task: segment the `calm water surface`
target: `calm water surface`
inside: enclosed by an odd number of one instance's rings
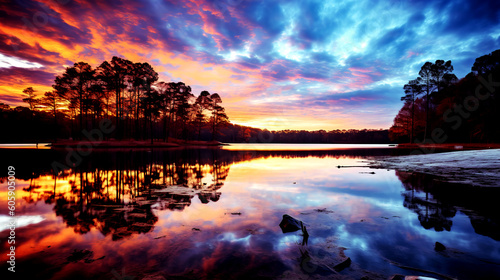
[[[303,148],[265,147],[250,149],[240,145],[218,149],[138,150],[95,150],[73,166],[55,175],[51,167],[54,161],[67,165],[68,151],[12,149],[0,150],[5,175],[1,174],[0,224],[2,276],[7,269],[6,260],[8,228],[6,183],[7,165],[15,166],[17,182],[16,276],[34,279],[138,279],[169,279],[174,276],[190,279],[295,278],[303,279],[336,277],[358,279],[364,276],[374,279],[386,279],[393,274],[422,275],[443,279],[448,276],[464,279],[500,279],[500,230],[496,199],[499,193],[496,189],[479,190],[464,186],[445,184],[421,175],[389,170],[367,168],[366,160],[378,156],[396,155],[403,152],[383,146],[333,149],[311,148],[309,144]],[[304,223],[310,236],[306,241],[301,231],[283,233],[279,226],[283,214],[288,214]],[[331,268],[348,257],[353,261],[350,266],[338,272]],[[434,251],[435,241],[446,245],[445,251]]]

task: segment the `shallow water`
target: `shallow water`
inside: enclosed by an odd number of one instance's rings
[[[493,198],[498,197],[498,190],[478,190],[465,186],[442,184],[427,176],[366,167],[366,160],[377,156],[394,155],[402,152],[389,148],[325,150],[321,149],[291,150],[280,148],[272,150],[183,149],[167,150],[95,150],[55,177],[51,166],[54,161],[69,166],[67,150],[0,150],[3,165],[16,167],[17,190],[16,275],[38,279],[139,279],[155,276],[168,279],[172,276],[196,279],[284,278],[335,277],[383,279],[395,274],[431,276],[440,279],[443,275],[465,279],[491,279],[500,277],[500,244],[498,210]],[[306,243],[300,230],[284,234],[279,226],[283,214],[288,214],[304,223],[310,236]],[[6,272],[7,228],[0,228],[2,241],[1,269]],[[1,177],[0,212],[7,213],[6,177]],[[353,261],[350,266],[338,272],[330,269],[348,257]],[[447,250],[439,252],[434,250],[435,241],[444,244]],[[5,225],[10,217],[0,214],[0,224]]]

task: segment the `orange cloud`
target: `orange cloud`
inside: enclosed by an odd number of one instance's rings
[[[6,45],[12,45],[19,41],[23,48],[8,55],[43,64],[42,71],[53,74],[52,80],[75,62],[86,61],[94,67],[116,55],[137,62],[148,62],[158,71],[161,81],[182,81],[191,86],[194,94],[207,90],[221,95],[230,119],[236,123],[271,129],[303,129],[338,128],[348,123],[339,112],[324,111],[318,104],[304,103],[302,99],[291,100],[290,96],[298,94],[304,97],[361,90],[374,81],[372,77],[382,75],[369,68],[352,67],[332,73],[322,73],[322,67],[307,73],[287,59],[262,57],[253,50],[271,37],[264,28],[251,21],[240,9],[229,2],[220,7],[211,2],[190,0],[179,6],[190,17],[180,13],[160,15],[154,23],[150,16],[141,12],[146,8],[153,9],[142,3],[115,6],[102,2],[73,1],[64,5],[48,0],[41,0],[48,8],[51,20],[57,20],[57,24],[47,24],[35,30],[14,24],[0,24],[0,33]],[[41,93],[50,90],[52,81],[38,82],[21,77],[7,81],[0,78],[0,98],[9,104],[22,105],[22,89],[32,86]],[[234,49],[235,55],[225,60],[229,50],[223,48],[235,42],[234,38],[229,38],[219,24],[235,22],[246,29],[244,34],[236,35],[240,49]],[[164,26],[168,24],[174,24],[175,20],[185,20],[188,27],[185,34]],[[338,105],[339,100],[324,100],[322,104]],[[346,100],[354,101],[361,100],[348,96]],[[194,28],[200,33],[189,33]],[[27,15],[19,12],[19,18]],[[14,9],[8,13],[17,13]],[[283,97],[274,99],[270,96]]]

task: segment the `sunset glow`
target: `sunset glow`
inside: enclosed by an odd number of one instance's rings
[[[498,9],[490,8],[499,5],[494,1],[380,1],[273,1],[229,0],[137,1],[32,0],[1,2],[0,10],[0,102],[15,106],[27,106],[22,101],[24,88],[32,86],[39,97],[51,89],[55,77],[75,62],[84,61],[96,67],[103,61],[118,56],[137,62],[149,62],[159,74],[162,81],[182,81],[191,86],[195,95],[204,90],[221,95],[228,117],[232,123],[273,130],[288,129],[316,130],[377,128],[389,128],[400,107],[404,84],[416,76],[423,63],[439,59],[453,60],[454,72],[459,78],[468,74],[475,58],[498,48],[500,40]]]

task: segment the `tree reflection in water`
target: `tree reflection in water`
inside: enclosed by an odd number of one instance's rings
[[[15,150],[15,158],[10,150],[2,150],[2,158],[9,159],[13,165],[24,166],[15,177],[31,182],[24,190],[30,194],[22,199],[29,203],[35,203],[42,200],[49,204],[54,204],[54,211],[79,233],[86,233],[94,226],[106,234],[112,234],[114,239],[119,239],[134,233],[142,233],[151,231],[158,218],[154,215],[155,210],[181,210],[190,205],[195,196],[204,204],[218,201],[221,195],[220,191],[228,175],[231,163],[271,157],[296,158],[315,157],[319,158],[332,157],[364,158],[373,156],[407,154],[411,152],[397,149],[310,151],[229,151],[216,149],[140,150],[95,150],[76,168],[66,170],[60,173],[55,180],[50,167],[54,159],[64,162],[68,151],[46,150]],[[422,227],[439,231],[450,231],[453,225],[452,221],[458,210],[466,214],[477,233],[488,236],[496,240],[500,240],[500,218],[496,198],[500,196],[500,191],[494,188],[476,188],[471,186],[445,183],[432,176],[396,171],[397,175],[405,189],[403,193],[403,205],[417,214]],[[28,158],[33,159],[28,162],[23,159]]]
[[[436,231],[441,231],[445,230],[450,231],[452,226],[452,219],[455,215],[457,211],[455,207],[440,200],[436,200],[429,191],[432,187],[431,183],[432,181],[424,175],[419,176],[415,176],[411,173],[396,171],[397,176],[401,180],[405,190],[402,194],[404,198],[403,205],[417,214],[419,222],[426,229],[433,229]]]
[[[154,210],[182,210],[190,205],[195,195],[202,204],[219,201],[221,194],[220,190],[223,186],[232,163],[252,160],[258,158],[280,157],[284,158],[329,157],[363,158],[367,156],[387,155],[402,152],[395,149],[311,151],[231,151],[214,148],[212,149],[163,149],[156,150],[144,149],[125,149],[103,150],[95,149],[76,167],[54,174],[50,167],[54,160],[64,163],[69,153],[65,150],[17,150],[14,157],[11,150],[1,150],[5,158],[13,159],[12,164],[24,167],[18,175],[19,179],[30,180],[29,187],[23,189],[28,192],[28,196],[23,198],[27,203],[36,203],[43,200],[48,204],[54,204],[54,210],[57,215],[62,217],[65,223],[73,228],[76,233],[84,234],[97,227],[105,236],[111,234],[114,241],[133,234],[150,232],[158,220]],[[28,162],[24,161],[27,156],[32,160]],[[53,185],[48,189],[47,184]],[[45,183],[45,187],[40,186]]]
[[[66,170],[51,178],[54,182],[53,190],[44,190],[42,194],[35,192],[39,187],[37,178],[31,178],[29,187],[24,190],[31,192],[27,200],[31,203],[42,199],[48,204],[54,203],[54,210],[57,216],[62,217],[65,223],[74,229],[75,233],[84,234],[95,228],[106,236],[111,234],[113,240],[118,240],[133,234],[146,233],[151,231],[158,220],[154,210],[181,210],[190,205],[192,200],[195,196],[204,204],[218,201],[221,194],[218,190],[222,187],[229,171],[229,161],[220,158],[217,150],[199,151],[197,157],[187,153],[195,151],[184,150],[178,154],[145,151],[139,152],[97,152],[92,155],[92,159],[73,169]],[[61,182],[67,182],[69,189],[63,187]],[[58,182],[62,189],[58,190]]]
[[[472,225],[476,233],[490,237],[496,240],[500,240],[500,210],[496,201],[500,194],[499,188],[483,188],[460,184],[447,183],[443,179],[428,175],[401,171],[396,171],[396,174],[401,181],[405,189],[402,194],[404,198],[403,205],[417,214],[421,225],[426,229],[433,229],[436,231],[451,230],[452,224],[452,218],[456,215],[457,211],[461,211],[469,217]]]
[[[327,269],[347,247],[346,256],[352,259],[352,264],[341,272],[360,280],[364,270],[380,273],[383,280],[402,270],[386,261],[391,260],[410,266],[452,275],[463,272],[466,278],[476,279],[497,276],[498,250],[489,250],[497,245],[494,240],[472,233],[472,227],[479,233],[500,241],[497,205],[498,190],[442,183],[429,176],[400,172],[395,172],[403,185],[394,177],[394,171],[380,170],[368,172],[363,168],[336,168],[340,165],[351,166],[372,156],[387,156],[398,150],[286,151],[232,151],[216,149],[95,150],[78,165],[54,176],[50,167],[53,160],[64,161],[67,150],[0,151],[0,163],[21,167],[15,177],[24,189],[17,195],[24,217],[39,215],[44,221],[24,227],[20,238],[19,256],[22,263],[35,269],[24,270],[25,278],[48,279],[109,279],[117,276],[112,273],[126,267],[129,274],[139,279],[156,276],[228,279],[232,277],[236,279],[258,277],[280,278],[332,276],[337,273]],[[304,221],[311,236],[285,235],[276,226],[285,212]],[[436,240],[447,246],[445,253],[437,253],[432,249]],[[73,262],[74,254],[94,254],[87,258]],[[6,183],[6,177],[0,176],[0,183]]]

